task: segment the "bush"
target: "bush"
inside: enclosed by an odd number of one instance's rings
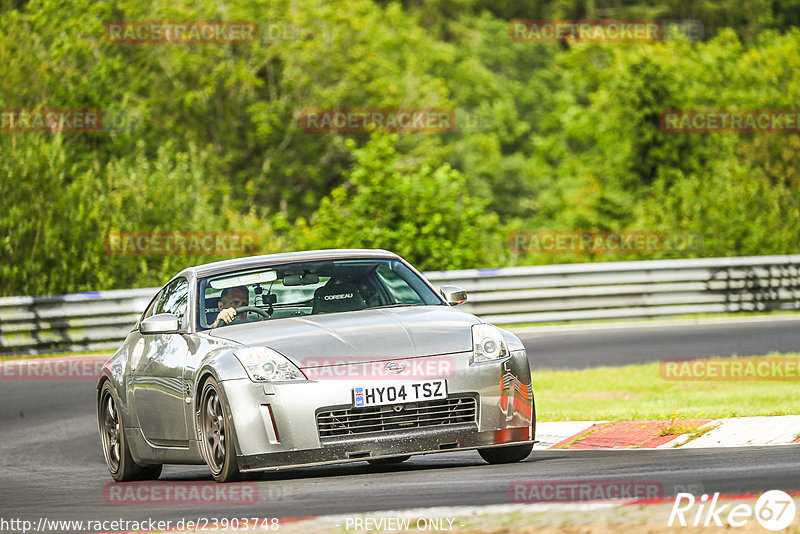
[[[348,141],[347,145],[355,160],[354,168],[347,173],[345,183],[333,190],[321,203],[319,208],[307,221],[301,218],[292,232],[294,245],[300,249],[337,248],[384,248],[400,254],[421,269],[455,269],[502,264],[502,245],[493,238],[499,233],[496,215],[486,211],[486,200],[471,197],[465,191],[465,180],[462,174],[445,164],[435,169],[427,165],[417,167],[412,163],[402,161],[394,146],[397,135],[375,134],[363,148],[357,148],[354,142]]]

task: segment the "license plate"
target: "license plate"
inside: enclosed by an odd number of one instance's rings
[[[365,407],[414,402],[447,398],[446,380],[441,379],[411,382],[378,384],[353,388],[354,407]]]

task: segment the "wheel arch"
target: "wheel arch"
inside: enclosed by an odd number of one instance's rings
[[[138,426],[138,420],[131,412],[131,408],[128,401],[127,392],[124,386],[120,379],[108,370],[108,363],[107,366],[102,370],[96,386],[96,404],[99,409],[99,404],[103,389],[107,382],[110,386],[113,394],[124,426],[129,428]]]
[[[234,451],[236,455],[240,454],[240,449],[237,430],[233,418],[233,410],[225,390],[225,382],[211,365],[206,365],[197,373],[197,377],[195,385],[194,408],[192,413],[194,420],[194,425],[198,441],[200,438],[200,423],[199,419],[202,399],[202,391],[209,379],[214,379],[217,384],[218,392],[223,401],[226,414],[228,421],[228,426],[234,446]]]

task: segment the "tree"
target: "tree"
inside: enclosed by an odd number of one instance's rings
[[[464,189],[465,181],[463,175],[446,165],[434,168],[427,165],[417,166],[402,159],[394,148],[398,135],[374,134],[370,142],[359,149],[353,141],[347,141],[355,161],[352,170],[347,173],[343,184],[333,190],[321,203],[319,208],[308,221],[300,219],[294,234],[294,244],[300,249],[335,248],[384,248],[400,254],[421,269],[449,269],[496,265],[503,262],[502,244],[497,242],[497,217],[485,209],[486,202],[468,195]]]

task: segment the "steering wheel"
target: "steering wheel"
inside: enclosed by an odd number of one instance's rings
[[[270,318],[270,315],[264,310],[260,308],[253,306],[246,306],[242,307],[235,308],[236,315],[246,312],[253,312],[261,316],[266,318]]]

